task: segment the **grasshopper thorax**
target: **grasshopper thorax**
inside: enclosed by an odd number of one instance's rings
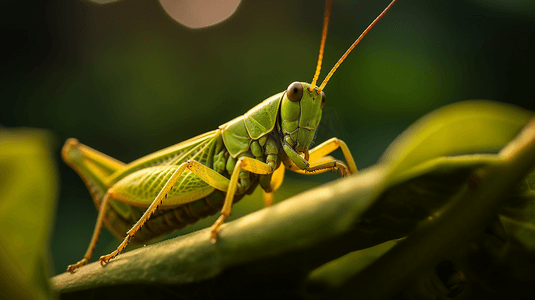
[[[295,82],[289,85],[283,96],[281,107],[281,128],[283,136],[283,140],[292,148],[299,153],[305,151],[311,143],[314,137],[318,125],[321,119],[322,113],[322,109],[325,103],[325,95],[323,91],[318,91],[316,86],[310,91],[310,84],[303,82]]]

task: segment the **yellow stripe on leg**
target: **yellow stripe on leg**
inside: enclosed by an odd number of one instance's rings
[[[264,174],[262,175],[270,174],[274,171],[269,165],[253,158],[245,157],[243,157],[239,159],[242,162],[241,167],[242,169],[250,172],[256,174]]]
[[[229,185],[229,180],[225,177],[219,173],[196,161],[192,160],[188,162],[187,168],[202,180],[211,186],[215,188],[224,192],[227,192]]]

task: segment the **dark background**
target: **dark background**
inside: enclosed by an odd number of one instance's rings
[[[56,274],[63,272],[67,264],[76,262],[82,257],[89,242],[97,213],[81,179],[60,160],[59,150],[65,139],[75,137],[85,144],[126,162],[213,129],[246,111],[266,98],[285,89],[293,81],[312,81],[320,39],[324,1],[243,1],[234,15],[226,21],[211,27],[193,30],[179,24],[168,16],[157,1],[125,0],[103,6],[80,0],[30,1],[0,1],[0,35],[2,39],[0,124],[7,127],[34,127],[50,129],[57,139],[56,158],[61,177],[60,196],[52,240],[52,252]],[[360,169],[374,164],[392,140],[409,125],[423,115],[443,105],[469,99],[486,99],[509,103],[530,109],[535,109],[535,57],[535,4],[530,0],[486,0],[452,1],[400,0],[357,47],[333,77],[326,88],[328,112],[316,144],[335,135],[342,136],[350,147]],[[364,0],[360,1],[334,1],[321,80],[348,47],[390,1]],[[309,177],[289,175],[276,200],[336,177]],[[119,243],[105,230],[93,259],[113,249]],[[260,208],[262,204],[258,192],[236,206],[237,212]],[[214,219],[209,219],[197,227],[207,226]]]

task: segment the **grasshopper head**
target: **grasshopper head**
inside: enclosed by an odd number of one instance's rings
[[[325,95],[323,91],[328,81],[337,69],[353,49],[368,32],[385,14],[397,0],[393,0],[383,11],[366,29],[349,48],[330,71],[319,87],[315,86],[320,73],[330,14],[332,0],[327,0],[326,5],[321,43],[316,70],[311,84],[300,82],[295,82],[289,85],[283,96],[281,107],[281,128],[284,143],[283,147],[285,151],[296,165],[302,169],[308,168],[308,163],[301,160],[299,154],[305,152],[305,157],[308,155],[306,151],[310,145],[314,137],[318,125],[321,119],[322,111],[325,101]]]
[[[310,84],[302,82],[295,82],[289,85],[283,96],[281,107],[281,127],[283,135],[283,139],[295,150],[299,153],[301,153],[308,148],[314,138],[315,132],[322,116],[322,109],[325,103],[325,95],[323,91],[318,91],[316,87],[310,91]]]

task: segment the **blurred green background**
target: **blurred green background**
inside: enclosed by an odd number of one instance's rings
[[[1,93],[0,124],[7,127],[35,127],[50,129],[56,136],[61,186],[52,242],[52,251],[56,273],[62,273],[67,265],[81,259],[90,240],[97,212],[83,183],[60,159],[60,145],[70,137],[120,160],[126,162],[213,129],[248,110],[266,98],[285,89],[293,81],[312,81],[320,39],[324,1],[243,1],[231,18],[215,26],[193,30],[180,25],[168,16],[157,1],[126,0],[100,6],[84,0],[24,1],[1,1],[1,34],[4,40],[0,87]],[[316,144],[337,133],[346,140],[360,169],[374,164],[391,141],[410,124],[424,114],[445,104],[471,99],[487,99],[510,103],[533,110],[535,106],[535,57],[535,3],[530,0],[477,0],[455,1],[400,0],[367,36],[338,70],[325,89],[328,107],[336,112],[328,136],[318,136]],[[390,1],[364,0],[360,1],[334,1],[321,80],[348,47]],[[306,177],[290,174],[275,200],[335,177]],[[92,260],[118,245],[108,231],[104,231]],[[237,207],[252,203],[247,197]],[[256,207],[261,207],[261,199],[254,199]]]

